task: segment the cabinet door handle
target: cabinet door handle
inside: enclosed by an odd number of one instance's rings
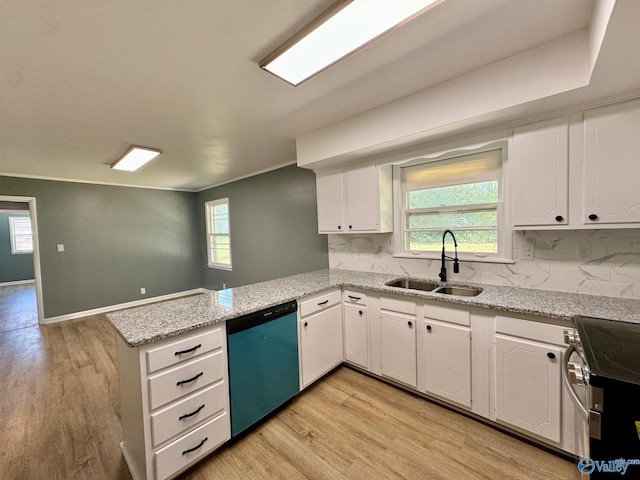
[[[432,329],[433,328],[429,325],[427,325],[426,328],[427,331],[431,331]]]
[[[328,299],[322,302],[320,302],[316,305],[320,306],[325,305],[330,301]]]
[[[598,219],[598,215],[594,214],[591,214],[587,217],[591,220],[594,221]]]
[[[555,220],[558,222],[562,222],[564,220],[563,216],[559,215],[555,217]]]
[[[358,312],[361,317],[363,315],[363,311],[361,310],[358,311]]]
[[[411,323],[413,322],[409,321],[408,320],[407,325],[411,328],[413,324]]]
[[[352,225],[349,225],[348,228],[351,229],[352,229]]]
[[[555,359],[556,357],[556,355],[552,352],[548,352],[547,355],[548,358],[551,359]]]
[[[202,404],[202,405],[192,412],[187,414],[185,414],[179,417],[179,421],[183,420],[183,419],[191,417],[195,415],[201,411],[205,406],[205,404]]]
[[[351,296],[353,295],[348,295],[348,299],[349,298],[352,300],[357,301],[361,300],[361,297]]]
[[[176,352],[175,351],[175,356],[181,355],[183,354],[190,353],[196,350],[202,346],[203,345],[199,344],[189,349],[188,349]]]
[[[339,224],[338,226],[338,230],[341,230],[341,226]]]
[[[205,437],[199,444],[192,448],[186,450],[182,452],[182,455],[185,455],[192,452],[197,450],[203,446],[205,442],[209,441],[208,440],[208,437]]]
[[[304,323],[304,327],[307,327],[308,326],[308,322],[305,321]]]
[[[192,382],[196,380],[203,375],[203,372],[201,372],[189,379],[185,380],[178,381],[176,384],[178,386]]]

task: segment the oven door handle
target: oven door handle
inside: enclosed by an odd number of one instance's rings
[[[564,370],[563,375],[565,383],[568,388],[569,393],[574,403],[578,409],[581,415],[585,417],[588,421],[589,417],[589,410],[583,403],[577,395],[569,379],[569,370],[568,372],[569,359],[572,353],[576,351],[574,346],[572,345],[566,350],[565,355]]]

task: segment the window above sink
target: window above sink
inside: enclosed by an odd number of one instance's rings
[[[415,156],[394,167],[395,225],[394,234],[395,256],[414,258],[438,259],[442,250],[442,233],[448,229],[452,230],[457,238],[459,259],[464,261],[512,263],[511,232],[504,200],[507,141],[499,140],[479,145],[460,145],[458,148]]]

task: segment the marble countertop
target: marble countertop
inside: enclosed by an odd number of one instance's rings
[[[551,318],[571,320],[574,314],[636,323],[640,323],[640,300],[627,299],[502,286],[469,284],[464,285],[481,287],[483,291],[478,296],[470,297],[455,296],[385,286],[386,282],[396,279],[399,275],[332,269],[326,269],[219,291],[211,291],[193,296],[110,313],[107,317],[126,343],[132,348],[231,319],[332,288],[343,287],[409,296],[438,301]],[[449,281],[446,285],[461,285]],[[434,279],[422,279],[439,282]]]

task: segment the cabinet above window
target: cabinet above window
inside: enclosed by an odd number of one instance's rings
[[[365,165],[343,170],[327,172],[316,172],[318,223],[318,233],[383,233],[393,231],[392,174],[391,166]]]

